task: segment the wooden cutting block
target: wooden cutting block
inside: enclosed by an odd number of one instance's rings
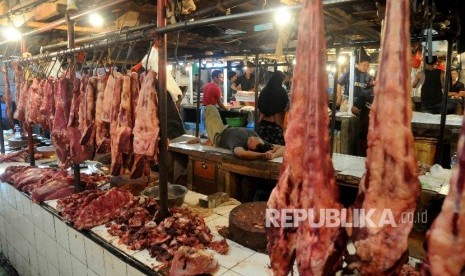
[[[265,225],[267,202],[251,202],[239,205],[232,210],[229,217],[229,229],[228,238],[246,247],[259,252],[266,253],[266,248],[267,242],[265,232]]]

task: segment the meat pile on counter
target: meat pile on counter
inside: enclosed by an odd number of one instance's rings
[[[293,226],[273,225],[267,227],[268,247],[273,272],[277,275],[287,275],[292,269],[295,258],[300,275],[332,275],[341,270],[348,240],[352,241],[356,248],[355,255],[346,257],[347,269],[356,270],[362,275],[399,275],[408,260],[408,236],[412,228],[413,221],[402,219],[405,215],[413,215],[420,190],[413,143],[413,137],[410,126],[411,116],[409,66],[410,61],[409,0],[386,0],[386,16],[380,64],[374,100],[371,110],[366,163],[367,171],[360,184],[357,200],[350,210],[346,221],[353,224],[342,230],[340,222],[338,226],[328,227],[327,209],[339,211],[338,193],[329,152],[327,101],[326,49],[324,34],[322,0],[305,0],[301,11],[298,38],[297,57],[299,61],[294,71],[292,99],[285,139],[293,143],[286,143],[283,166],[280,172],[279,182],[273,191],[267,206],[274,210],[314,210],[313,217],[309,214],[309,219],[301,220],[297,212],[287,214],[286,221],[294,221]],[[374,212],[370,219],[373,224],[363,221],[359,211]],[[385,211],[390,211],[394,225],[386,223]],[[317,226],[309,224],[310,218],[315,222],[323,223]],[[278,212],[278,221],[284,216]],[[339,212],[342,220],[345,216]]]
[[[15,151],[7,154],[0,155],[0,163],[9,162],[29,162],[29,155],[28,150],[24,149],[24,150]],[[42,155],[37,153],[33,155],[35,159],[41,158],[43,156]]]
[[[0,177],[0,181],[9,183],[21,191],[26,192],[32,195],[32,199],[36,202],[58,199],[66,197],[74,193],[74,180],[73,176],[68,174],[65,170],[49,168],[41,168],[26,166],[9,166]],[[107,178],[99,175],[93,175],[81,174],[80,178],[81,182],[87,190],[96,188],[96,182],[107,180]]]
[[[122,75],[118,73],[112,73],[107,76],[90,76],[85,75],[80,79],[75,79],[74,83],[70,86],[70,79],[65,77],[59,78],[24,80],[24,73],[19,64],[15,63],[16,95],[17,108],[13,117],[27,124],[39,124],[44,129],[50,130],[53,143],[61,166],[66,167],[72,163],[76,164],[92,158],[97,153],[112,153],[111,175],[121,175],[127,167],[134,179],[149,174],[149,161],[157,161],[159,133],[157,93],[155,89],[156,72],[149,71],[139,79],[137,73]],[[139,93],[139,86],[143,87]]]
[[[211,255],[199,250],[209,247],[221,254],[226,254],[228,250],[228,245],[225,240],[219,241],[212,241],[212,236],[202,217],[193,214],[187,209],[181,208],[170,208],[171,216],[161,221],[158,205],[155,200],[132,196],[128,191],[113,187],[110,191],[86,191],[58,200],[58,208],[64,219],[73,223],[79,229],[89,229],[99,225],[106,224],[109,233],[120,238],[119,242],[127,245],[129,249],[136,250],[148,249],[151,256],[163,263],[163,268],[173,267],[182,275],[181,270],[189,269],[191,273],[185,275],[193,275],[192,271],[204,269],[198,273],[208,273],[217,268],[217,264],[213,266],[213,259]],[[178,264],[182,261],[189,264],[183,265]],[[201,264],[207,260],[209,265]]]

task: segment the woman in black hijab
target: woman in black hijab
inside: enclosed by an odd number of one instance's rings
[[[287,107],[289,102],[289,98],[286,91],[282,85],[286,75],[280,71],[275,71],[259,95],[257,106],[260,114],[258,132],[259,136],[265,141],[269,143],[281,145],[285,144],[284,140],[283,129],[284,119]]]

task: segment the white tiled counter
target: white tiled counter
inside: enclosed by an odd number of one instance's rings
[[[118,238],[110,235],[104,226],[95,227],[89,231],[78,231],[62,221],[55,209],[56,201],[51,201],[39,205],[31,201],[28,196],[20,192],[10,185],[5,183],[0,183],[0,251],[13,265],[21,276],[37,275],[44,276],[83,276],[154,275],[153,267],[159,264],[155,259],[150,257],[148,250],[138,251],[127,250],[125,245],[118,243]],[[213,275],[272,275],[269,265],[268,255],[256,252],[232,241],[228,240],[230,250],[227,255],[221,255],[208,248],[220,265],[219,270]],[[236,205],[230,205],[213,209],[213,214],[204,219],[211,230],[215,240],[223,238],[218,234],[218,227],[228,226],[229,213]],[[186,197],[187,204],[195,204],[202,195],[190,191]]]

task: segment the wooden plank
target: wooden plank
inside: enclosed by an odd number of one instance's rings
[[[75,26],[75,32],[88,33],[95,33],[102,32],[103,30],[103,28],[90,27],[83,27]],[[25,23],[26,26],[32,28],[41,28],[47,25],[47,23],[43,23],[35,21],[30,21]],[[63,25],[53,28],[57,30],[62,30],[66,31],[67,30],[67,26],[66,25]]]
[[[245,164],[241,165],[233,164],[227,162],[223,162],[222,165],[223,170],[226,171],[249,176],[267,179],[271,179],[271,171],[269,170],[263,170],[250,167]],[[244,161],[247,162],[249,161]]]

